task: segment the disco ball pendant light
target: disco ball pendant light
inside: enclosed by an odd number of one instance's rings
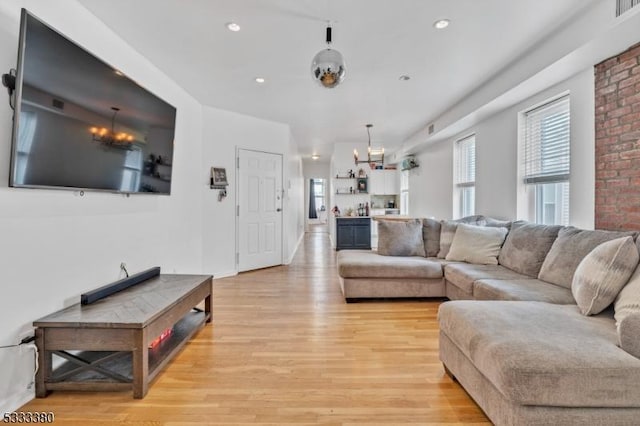
[[[331,49],[332,35],[332,29],[329,25],[326,29],[326,38],[327,48],[317,53],[313,59],[311,66],[312,78],[319,83],[322,87],[329,88],[333,88],[339,85],[345,79],[345,63],[342,54],[336,50]]]

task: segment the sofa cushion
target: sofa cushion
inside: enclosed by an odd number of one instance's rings
[[[442,267],[440,263],[421,257],[398,257],[382,256],[373,251],[357,250],[338,251],[337,259],[339,275],[344,278],[440,278],[443,276]]]
[[[444,275],[448,282],[456,286],[465,292],[469,293],[473,293],[473,285],[476,280],[489,278],[500,279],[528,279],[528,277],[498,265],[478,265],[462,263],[449,264],[444,266]]]
[[[637,248],[631,237],[624,237],[602,243],[591,251],[578,265],[573,278],[571,290],[581,311],[585,315],[597,314],[613,303],[618,294],[627,282],[638,264],[639,257]]]
[[[456,231],[459,222],[443,220],[441,222],[440,247],[436,257],[444,259],[448,253]]]
[[[403,221],[380,220],[378,224],[378,254],[386,256],[425,256],[424,245],[422,234],[422,221],[418,219]]]
[[[440,242],[441,226],[440,221],[433,219],[427,218],[423,220],[423,226],[422,231],[423,235],[424,249],[427,257],[436,257],[440,248]]]
[[[568,288],[570,288],[575,270],[584,257],[596,247],[603,242],[626,236],[630,236],[635,237],[636,232],[624,232],[597,230],[583,230],[573,227],[565,227],[560,230],[557,238],[553,244],[542,265],[538,277],[539,279]]]
[[[570,290],[563,287],[552,284],[533,278],[527,279],[506,280],[486,279],[477,280],[473,286],[473,295],[476,300],[500,300],[523,301],[536,301],[557,304],[575,304],[575,301]]]
[[[583,316],[576,305],[557,305],[539,302],[497,301],[451,301],[441,305],[439,311],[440,330],[460,349],[486,379],[509,401],[521,405],[568,407],[640,407],[640,360],[620,349],[616,344],[617,338],[612,313],[607,311],[595,316]]]
[[[538,277],[540,269],[562,226],[553,226],[536,224],[524,221],[516,221],[511,224],[510,232],[507,236],[504,244],[498,258],[500,264],[510,269],[531,277]]]
[[[508,228],[498,227],[491,227],[463,224],[459,224],[455,234],[449,251],[445,260],[463,261],[475,264],[485,264],[498,265],[497,257],[501,247],[508,232]]]

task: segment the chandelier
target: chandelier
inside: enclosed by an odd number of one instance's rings
[[[345,63],[342,55],[339,51],[331,49],[332,35],[332,30],[331,26],[327,26],[326,31],[326,38],[327,48],[317,53],[313,59],[311,66],[312,78],[319,83],[322,87],[329,88],[334,88],[344,81],[345,75]]]
[[[366,124],[368,138],[367,160],[359,160],[359,157],[357,149],[354,149],[354,160],[356,165],[363,163],[368,163],[372,169],[384,167],[384,148],[376,149],[372,149],[371,145],[371,141],[370,130],[373,124]]]
[[[101,143],[106,146],[124,149],[131,149],[133,140],[134,140],[133,135],[123,132],[115,133],[115,119],[120,109],[116,107],[110,107],[113,112],[111,123],[111,129],[94,127],[89,128],[92,135],[92,141]]]

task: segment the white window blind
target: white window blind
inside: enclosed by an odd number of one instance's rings
[[[475,214],[475,175],[476,171],[475,150],[475,135],[472,135],[456,142],[455,165],[455,178],[457,205],[457,213],[459,217],[463,217]]]
[[[457,157],[456,164],[456,180],[455,182],[457,186],[473,186],[475,183],[475,135],[473,135],[456,142]]]
[[[523,119],[525,144],[524,149],[524,183],[528,184],[549,183],[568,181],[570,170],[570,108],[569,97],[566,96],[526,112]]]

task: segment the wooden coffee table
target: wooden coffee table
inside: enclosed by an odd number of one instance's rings
[[[147,393],[149,384],[169,361],[177,354],[187,341],[211,319],[212,275],[160,275],[89,305],[76,304],[35,321],[37,346],[40,367],[36,376],[36,397],[45,397],[50,390],[120,390],[133,389],[133,398],[143,398]],[[173,332],[152,349],[149,345],[164,331],[171,328]],[[67,361],[53,370],[52,359],[54,354]],[[204,301],[204,310],[194,308]]]

